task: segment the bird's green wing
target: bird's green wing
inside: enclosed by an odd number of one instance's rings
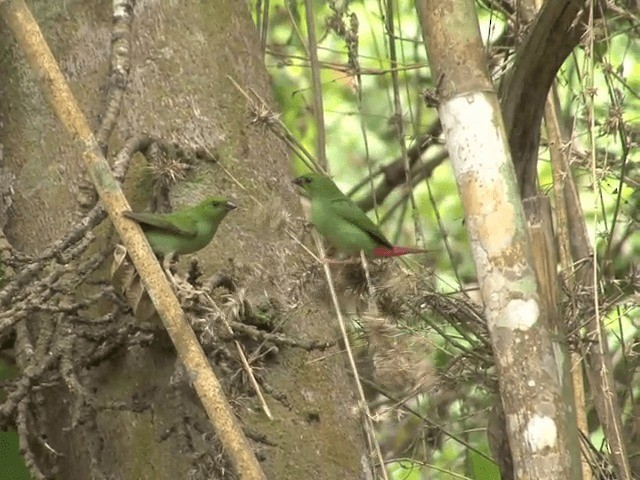
[[[184,236],[191,236],[195,237],[198,233],[195,219],[190,216],[183,213],[175,214],[164,214],[142,213],[128,211],[123,213],[125,217],[129,218],[139,223],[144,230],[145,226]]]
[[[330,207],[336,215],[364,231],[377,243],[382,246],[392,248],[392,244],[387,240],[380,229],[358,206],[346,197],[334,199],[331,202]]]

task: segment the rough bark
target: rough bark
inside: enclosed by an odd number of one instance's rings
[[[141,2],[136,9],[132,35],[131,73],[120,118],[109,145],[114,153],[127,138],[144,132],[184,148],[205,148],[217,161],[196,163],[170,193],[174,205],[190,204],[212,192],[236,199],[242,208],[222,225],[212,245],[197,255],[205,272],[231,275],[250,305],[276,304],[285,333],[303,340],[329,340],[334,337],[333,316],[326,300],[307,293],[319,290],[304,274],[313,266],[308,256],[285,232],[301,230],[299,206],[288,178],[289,163],[283,143],[261,123],[252,123],[253,110],[227,77],[269,99],[269,82],[258,50],[259,42],[244,2]],[[31,428],[62,456],[54,457],[43,447],[33,448],[43,471],[56,467],[59,478],[223,478],[219,451],[204,413],[188,382],[180,381],[174,355],[159,331],[150,344],[129,346],[103,362],[75,373],[91,396],[92,406],[77,407],[77,396],[59,378],[39,393],[40,403],[32,405]],[[225,380],[237,412],[260,457],[269,478],[357,478],[361,470],[362,443],[353,405],[351,382],[338,355],[281,347],[261,364],[267,400],[276,420],[267,421],[250,389],[230,377]],[[5,231],[11,244],[19,251],[35,255],[66,233],[79,214],[77,199],[82,176],[78,147],[57,123],[13,40],[3,28],[2,130],[5,166],[17,177],[14,202]],[[110,1],[94,2],[34,2],[32,9],[86,116],[95,128],[100,122],[108,71],[111,16]],[[143,209],[150,189],[146,171],[138,164],[126,179],[131,203]],[[110,249],[113,242],[107,222],[99,227],[95,250]],[[85,298],[92,289],[85,286],[76,291],[74,300]],[[235,374],[237,366],[230,372],[216,364],[218,375]],[[29,324],[34,340],[40,333],[36,324]],[[104,303],[95,313],[109,309]],[[188,259],[178,269],[186,270]]]

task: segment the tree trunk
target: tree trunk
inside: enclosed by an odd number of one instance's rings
[[[111,156],[131,137],[145,133],[189,153],[199,149],[216,161],[196,161],[169,193],[175,206],[191,205],[206,195],[217,194],[234,199],[240,206],[221,226],[212,244],[196,255],[206,275],[225,274],[238,286],[234,295],[216,297],[221,307],[223,300],[254,312],[273,311],[278,329],[306,344],[313,340],[330,341],[335,337],[334,315],[319,286],[323,277],[308,275],[314,262],[288,233],[302,234],[301,210],[289,181],[289,163],[284,145],[257,116],[255,108],[229,80],[269,101],[269,80],[262,61],[258,38],[245,3],[227,0],[215,2],[141,2],[135,9],[131,39],[131,67],[120,118],[108,144]],[[122,347],[91,362],[82,361],[109,341],[94,339],[105,327],[89,323],[114,307],[110,296],[90,308],[65,314],[59,306],[84,300],[107,286],[69,285],[61,276],[49,298],[57,314],[39,314],[16,324],[19,337],[29,342],[14,342],[17,360],[26,372],[42,367],[20,404],[28,433],[22,435],[23,445],[43,473],[61,478],[224,478],[231,475],[204,411],[187,380],[182,380],[175,354],[162,331],[154,330],[152,335],[126,314],[109,319],[109,333],[118,337]],[[362,472],[363,443],[358,418],[353,409],[352,383],[337,352],[277,345],[268,356],[256,341],[246,348],[247,354],[260,353],[254,364],[274,420],[268,421],[244,376],[232,349],[219,342],[208,352],[269,478],[358,478]],[[79,199],[83,175],[79,147],[61,127],[41,93],[37,82],[7,29],[3,27],[2,138],[5,166],[16,176],[13,203],[4,232],[15,250],[36,256],[68,231],[79,217]],[[109,74],[112,2],[38,2],[33,2],[32,11],[82,108],[94,129],[101,123]],[[127,176],[126,190],[135,209],[146,208],[152,186],[143,159],[138,158]],[[98,237],[83,258],[113,248],[108,219],[95,230]],[[108,261],[90,278],[93,284],[107,278]],[[185,275],[190,259],[183,259],[177,270]],[[47,267],[55,271],[62,262],[51,261]],[[29,343],[36,351],[26,356]]]
[[[580,478],[579,455],[570,455],[570,449],[580,447],[569,442],[568,417],[553,352],[544,305],[540,298],[515,170],[511,159],[504,125],[485,59],[474,2],[421,0],[418,6],[433,77],[439,79],[439,115],[463,205],[497,371],[507,436],[513,462],[513,472],[505,472],[505,476],[520,479],[561,478]],[[572,458],[577,459],[572,469]]]

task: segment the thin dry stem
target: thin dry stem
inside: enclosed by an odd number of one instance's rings
[[[564,194],[564,183],[574,181],[561,148],[563,141],[558,116],[555,107],[555,89],[551,90],[545,108],[545,122],[549,139],[551,160],[553,164],[553,185],[556,208],[557,228],[558,235],[557,242],[560,262],[563,272],[571,272],[571,259],[566,200]],[[577,426],[579,432],[588,432],[586,401],[584,391],[584,382],[582,366],[582,356],[573,350],[570,354],[570,370],[573,386],[573,400]],[[588,459],[581,454],[582,476],[583,480],[591,480],[592,474]],[[574,277],[570,274],[566,277],[571,283]],[[573,286],[569,282],[570,290]]]
[[[322,92],[322,85],[320,75],[320,68],[318,58],[315,22],[313,14],[313,4],[312,0],[304,0],[308,39],[308,48],[310,59],[312,76],[313,92],[314,114],[316,122],[316,154],[320,165],[323,169],[327,169],[326,146],[326,133],[324,119],[324,112]]]
[[[594,335],[597,347],[591,349],[592,365],[595,371],[591,377],[597,384],[597,392],[604,412],[599,412],[603,423],[612,456],[613,461],[620,479],[628,480],[632,478],[625,443],[623,438],[620,413],[613,383],[611,359],[608,354],[607,340],[603,328],[600,312],[598,268],[592,268],[592,287],[594,316],[593,321],[589,323],[590,334]],[[599,196],[597,191],[598,187],[596,138],[597,134],[595,122],[595,101],[593,95],[588,95],[587,100],[587,106],[589,113],[589,126],[591,154],[591,174],[594,191],[594,197],[598,203]],[[587,32],[590,49],[588,57],[589,71],[587,88],[593,90],[595,74],[594,49],[594,2],[589,4],[589,27]],[[597,249],[593,249],[592,265],[597,265]],[[598,208],[596,204],[594,223],[597,223],[597,216]],[[596,406],[599,403],[596,398]]]
[[[388,480],[388,476],[386,470],[383,456],[377,439],[372,417],[360,378],[345,321],[340,308],[330,268],[326,260],[325,252],[320,239],[315,230],[313,234],[322,264],[340,329],[348,359],[355,381],[358,393],[360,406],[364,415],[364,418],[369,440],[372,445],[379,463],[383,479]]]
[[[238,340],[232,340],[235,346],[241,362],[252,386],[260,402],[262,410],[269,419],[273,421],[273,417],[262,392],[261,388],[256,379],[245,353],[244,349]],[[220,315],[219,319],[221,320],[226,331],[233,336],[234,332],[230,324],[227,320],[224,315]],[[205,293],[205,298],[213,304],[215,303],[208,294]]]

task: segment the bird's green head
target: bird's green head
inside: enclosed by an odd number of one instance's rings
[[[312,172],[300,176],[293,180],[293,183],[298,186],[311,197],[325,195],[343,195],[331,178],[321,174]]]
[[[207,216],[213,218],[223,218],[225,215],[238,207],[224,198],[215,196],[207,198],[200,203],[197,207],[198,211]]]

